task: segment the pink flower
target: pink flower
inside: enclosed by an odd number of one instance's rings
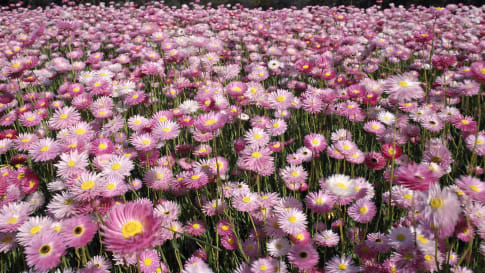
[[[160,219],[154,216],[152,204],[148,202],[131,201],[125,204],[116,205],[110,209],[102,227],[103,242],[108,250],[116,253],[127,254],[137,254],[146,249],[152,248],[158,244],[158,237],[160,234]]]

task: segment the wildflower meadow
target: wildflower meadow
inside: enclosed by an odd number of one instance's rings
[[[99,273],[342,273],[485,272],[485,7],[449,4],[443,7],[374,6],[364,9],[352,6],[269,9],[250,9],[239,5],[205,5],[195,2],[175,8],[158,1],[139,6],[131,2],[90,4],[73,3],[26,9],[15,5],[0,7],[0,272]]]

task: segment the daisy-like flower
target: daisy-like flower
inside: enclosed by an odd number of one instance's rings
[[[267,124],[266,129],[268,133],[272,136],[278,136],[284,134],[284,133],[287,129],[287,122],[282,119],[273,119]]]
[[[290,91],[280,89],[276,91],[269,94],[267,100],[272,109],[281,110],[283,110],[289,108],[294,98],[294,96]]]
[[[180,127],[179,126],[176,122],[166,120],[168,121],[158,122],[157,122],[153,129],[152,133],[155,138],[165,141],[166,140],[174,139],[175,138],[179,135],[180,131]]]
[[[70,133],[70,137],[76,138],[80,138],[87,141],[90,141],[95,135],[94,131],[89,123],[85,122],[80,122],[70,128],[69,129]]]
[[[340,174],[336,174],[329,177],[325,180],[325,185],[328,190],[333,194],[338,197],[347,197],[352,195],[356,193],[355,185],[355,181],[348,176]]]
[[[355,273],[360,272],[360,268],[359,267],[354,265],[354,263],[351,258],[352,257],[338,256],[334,256],[331,260],[326,263],[325,268],[325,272],[332,273]]]
[[[134,146],[136,150],[141,151],[147,151],[151,150],[156,147],[156,142],[150,133],[139,134],[133,134],[130,138],[130,144]]]
[[[291,166],[287,166],[284,168],[280,169],[280,175],[285,183],[288,185],[292,184],[299,185],[303,184],[306,180],[308,176],[308,174],[304,168],[300,165],[296,166],[297,165],[289,165]]]
[[[14,141],[14,148],[20,151],[26,151],[30,148],[32,144],[37,142],[39,138],[34,134],[30,133],[20,133],[16,139]]]
[[[310,192],[305,198],[305,203],[310,210],[317,213],[324,213],[328,212],[332,210],[335,202],[335,197],[322,191],[318,191],[320,192]]]
[[[366,244],[372,249],[377,252],[381,253],[386,252],[392,247],[388,244],[388,239],[386,235],[381,233],[371,233],[367,235],[367,237]]]
[[[235,209],[239,211],[248,212],[254,211],[260,206],[259,197],[256,193],[249,192],[245,192],[247,193],[242,193],[237,195],[233,197],[232,204]]]
[[[275,272],[275,269],[273,263],[272,258],[260,258],[251,263],[251,272],[256,273],[271,273]]]
[[[310,270],[318,263],[319,257],[318,253],[315,248],[311,244],[307,244],[301,245],[295,244],[297,245],[293,245],[288,253],[288,259],[290,263],[296,267],[301,270]]]
[[[202,132],[212,132],[216,130],[220,129],[223,127],[227,120],[227,116],[220,113],[212,112],[208,112],[210,113],[205,113],[198,116],[194,124],[195,128]]]
[[[393,228],[389,236],[389,244],[394,248],[397,250],[403,250],[408,249],[414,245],[414,236],[410,229],[405,227],[399,226],[400,227]]]
[[[286,238],[276,238],[269,240],[267,243],[267,249],[270,256],[277,258],[282,257],[287,255],[288,251],[289,251],[291,246],[289,242]]]
[[[473,117],[467,116],[463,116],[461,114],[451,118],[451,120],[454,126],[459,129],[465,132],[472,132],[476,131],[477,127],[477,122],[473,120]]]
[[[393,125],[396,119],[395,115],[387,111],[380,111],[377,116],[378,120],[388,126]]]
[[[422,212],[423,221],[432,228],[440,230],[440,232],[453,231],[458,221],[461,210],[460,203],[456,194],[451,190],[449,188],[441,189],[439,184],[434,184],[430,186],[428,193],[419,192],[417,196],[417,209]]]
[[[304,141],[304,145],[309,149],[315,152],[321,152],[325,150],[327,146],[327,143],[325,137],[320,134],[312,133],[310,134],[305,136]]]
[[[56,110],[52,117],[50,119],[48,123],[50,128],[56,130],[68,128],[72,126],[77,124],[81,119],[81,115],[75,108],[67,106],[60,109]]]
[[[28,149],[29,153],[35,161],[43,162],[51,160],[57,157],[60,147],[58,143],[54,140],[50,138],[47,137],[39,140],[35,143]]]
[[[55,165],[57,169],[57,174],[63,178],[67,178],[75,175],[84,172],[88,164],[88,155],[85,153],[78,153],[77,151],[73,151],[68,153],[64,153],[60,155],[60,159]]]
[[[289,234],[297,234],[302,232],[306,229],[307,221],[306,216],[301,210],[293,208],[289,208],[291,209],[281,211],[278,216],[278,223],[281,229],[285,232]]]
[[[129,202],[124,204],[116,205],[110,209],[102,227],[103,242],[108,250],[116,253],[125,254],[141,253],[143,250],[152,248],[157,244],[158,237],[160,234],[160,219],[154,216],[152,204],[148,202]]]
[[[129,176],[131,171],[134,167],[134,165],[132,161],[128,158],[124,156],[112,156],[104,165],[103,163],[102,175],[107,176],[118,176],[122,177]]]
[[[29,215],[32,211],[32,210],[29,204],[25,202],[11,202],[1,207],[0,212],[0,232],[10,232],[15,231],[27,220]]]
[[[237,161],[237,166],[245,170],[248,170],[256,172],[260,174],[266,174],[268,170],[271,170],[271,174],[274,170],[274,159],[271,155],[272,153],[270,149],[266,148],[251,147],[249,146],[242,151],[240,156]]]
[[[355,221],[359,223],[366,223],[370,222],[375,215],[376,213],[376,207],[374,203],[372,201],[364,199],[360,199],[354,203],[348,210],[348,213],[351,218]]]
[[[69,247],[79,248],[89,243],[92,239],[96,233],[98,228],[96,224],[92,222],[88,216],[77,216],[64,221],[63,221],[62,225],[61,236],[65,244]]]
[[[375,170],[379,170],[383,169],[386,165],[387,164],[385,159],[383,155],[381,153],[375,152],[370,152],[365,155],[365,159],[364,161],[366,166],[371,169]]]
[[[269,135],[265,132],[265,130],[258,128],[253,128],[246,132],[244,137],[245,141],[251,145],[255,146],[262,147],[266,146],[270,139]]]
[[[185,232],[193,236],[199,236],[206,232],[206,227],[203,221],[197,220],[192,222],[187,223],[184,227]]]
[[[48,212],[52,214],[55,218],[60,219],[72,216],[77,214],[75,207],[79,204],[75,200],[73,194],[64,190],[63,192],[54,195],[48,204],[47,207]]]
[[[146,172],[144,178],[143,178],[148,187],[159,190],[168,190],[171,180],[173,180],[173,176],[172,172],[169,168],[163,167],[154,167]]]
[[[48,231],[54,231],[53,226],[52,227],[53,222],[51,218],[42,216],[35,216],[30,218],[23,224],[18,228],[17,240],[21,245],[26,246],[30,244],[33,239],[39,236],[39,235]]]
[[[466,146],[468,150],[473,152],[474,151],[477,155],[481,156],[485,156],[485,131],[480,131],[476,137],[475,134],[470,134],[465,140]]]
[[[25,112],[19,116],[19,120],[22,125],[26,127],[32,127],[38,125],[42,121],[43,117],[42,117],[38,114],[36,112],[28,111],[26,112]]]
[[[27,264],[31,267],[33,267],[37,270],[44,272],[49,270],[57,266],[60,262],[62,257],[65,253],[66,247],[62,241],[61,237],[57,233],[53,231],[45,232],[34,238],[29,243],[25,249]]]
[[[384,85],[384,92],[388,94],[391,99],[401,102],[404,101],[409,101],[417,99],[424,97],[424,92],[418,79],[410,74],[400,74],[402,75],[397,75],[387,79]]]
[[[380,122],[375,120],[372,120],[365,123],[363,129],[367,132],[377,135],[378,134],[382,134],[385,130],[385,126],[381,123]]]
[[[394,175],[396,178],[394,183],[400,184],[412,190],[425,191],[429,188],[429,186],[437,182],[437,179],[431,170],[424,166],[413,162],[408,163],[410,164],[400,166],[395,172]]]
[[[348,155],[352,155],[358,148],[356,144],[352,141],[348,140],[340,140],[335,143],[335,147],[339,152],[345,156]]]
[[[317,244],[326,247],[333,247],[339,244],[340,239],[339,235],[331,230],[325,230],[315,235],[314,239]]]
[[[97,198],[101,192],[101,187],[100,178],[99,174],[89,172],[85,172],[80,175],[76,180],[75,178],[73,185],[68,190],[73,194],[74,199],[81,201],[89,201],[93,200]]]
[[[461,177],[455,180],[455,184],[468,196],[475,200],[480,202],[484,202],[485,200],[485,183],[480,180],[480,179],[470,176],[461,176]]]
[[[91,260],[87,262],[86,267],[88,269],[102,272],[104,273],[109,272],[109,271],[111,268],[111,262],[106,259],[105,257],[97,255],[97,256],[92,257],[92,259]]]
[[[146,250],[141,253],[140,256],[139,260],[140,264],[140,268],[143,273],[148,273],[157,272],[157,267],[158,267],[160,263],[160,259],[156,250],[150,249],[151,250]]]

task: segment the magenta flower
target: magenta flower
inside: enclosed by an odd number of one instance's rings
[[[127,254],[137,254],[146,249],[152,248],[158,244],[158,237],[160,234],[160,219],[154,216],[153,211],[153,206],[150,204],[135,201],[115,206],[110,209],[102,227],[103,242],[108,250],[116,253]]]

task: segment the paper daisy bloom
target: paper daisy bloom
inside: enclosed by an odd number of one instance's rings
[[[299,245],[293,245],[288,253],[288,259],[291,264],[301,270],[310,270],[319,262],[319,257],[318,253],[314,247],[310,244]]]
[[[65,253],[66,248],[62,241],[61,237],[57,233],[53,231],[47,231],[49,232],[44,232],[38,236],[32,239],[26,247],[25,251],[27,263],[30,267],[34,267],[40,271],[47,271],[57,266],[60,262],[62,257]]]
[[[44,138],[39,140],[31,146],[28,150],[34,161],[43,162],[51,160],[57,157],[60,148],[58,143],[54,140],[50,138]]]
[[[160,219],[154,216],[153,211],[153,207],[149,204],[138,202],[129,202],[124,204],[116,205],[110,209],[102,226],[103,243],[105,244],[107,250],[117,253],[124,254],[137,254],[146,249],[152,248],[158,243],[157,239],[160,234]]]
[[[88,244],[92,240],[98,229],[97,225],[87,216],[77,216],[66,220],[62,222],[61,236],[65,244],[70,247],[79,248]]]
[[[134,165],[132,161],[127,157],[123,156],[113,156],[103,166],[102,175],[107,176],[120,176],[122,177],[129,176],[131,171],[134,167]]]
[[[360,199],[354,203],[348,210],[348,213],[351,218],[355,221],[359,223],[366,223],[370,222],[375,215],[376,213],[376,208],[375,204],[371,201],[363,199]]]
[[[388,94],[390,99],[396,100],[400,102],[405,101],[409,101],[418,99],[423,98],[425,94],[418,79],[408,74],[403,74],[401,75],[397,75],[387,79],[384,85],[384,92]]]
[[[306,229],[307,222],[306,215],[300,210],[293,208],[286,210],[281,210],[278,216],[278,224],[283,231],[289,234],[293,234],[295,235],[302,232]]]
[[[336,256],[334,256],[331,260],[326,263],[325,268],[325,272],[332,273],[355,273],[360,272],[360,268],[357,266],[355,266],[353,261],[352,261],[351,257],[347,257],[343,256],[342,257]]]
[[[326,187],[330,192],[338,197],[347,197],[352,195],[356,193],[355,185],[355,181],[348,176],[340,174],[336,174],[329,177],[325,180],[325,185]]]

